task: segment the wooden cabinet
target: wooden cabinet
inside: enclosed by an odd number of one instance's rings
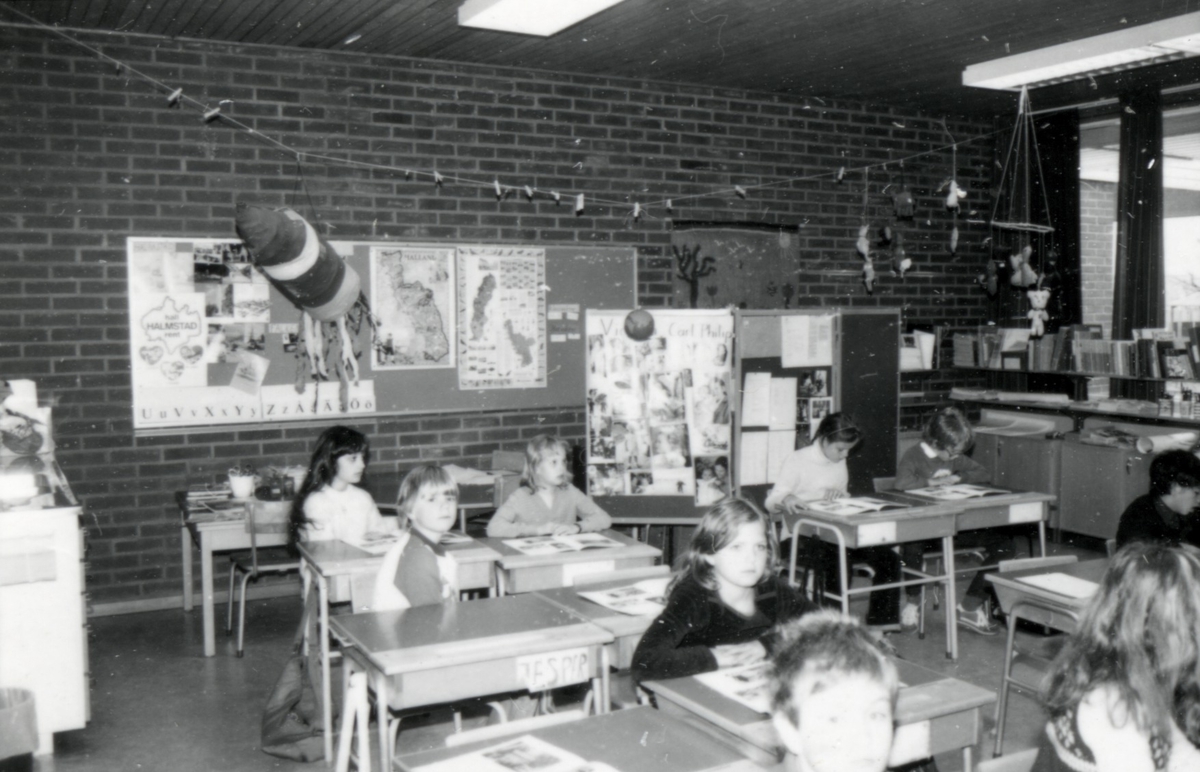
[[[997,486],[1014,490],[1033,491],[1059,495],[1061,480],[1061,439],[1047,439],[1044,435],[1024,436],[1001,436],[981,433],[976,436],[973,458],[992,472],[992,483]]]
[[[84,533],[79,526],[80,507],[68,507],[0,511],[0,686],[25,688],[34,692],[39,734],[38,754],[53,753],[53,732],[83,728],[90,717],[86,613],[83,556]]]
[[[1059,527],[1065,530],[1104,539],[1115,537],[1120,516],[1128,504],[1149,490],[1149,467],[1152,456],[1130,448],[1089,445],[1070,438],[1063,443],[1061,460],[1062,490],[1059,501]]]

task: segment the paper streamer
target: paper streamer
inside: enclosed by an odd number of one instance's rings
[[[1136,441],[1136,447],[1139,452],[1156,454],[1171,450],[1190,450],[1195,447],[1200,439],[1200,432],[1180,432],[1171,434],[1149,436],[1140,438]]]

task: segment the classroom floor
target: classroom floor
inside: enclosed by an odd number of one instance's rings
[[[254,601],[248,605],[246,655],[236,659],[233,640],[218,634],[217,656],[207,659],[202,656],[200,611],[171,610],[91,619],[92,719],[86,729],[56,735],[55,756],[36,759],[36,772],[80,772],[98,770],[167,770],[187,772],[325,769],[324,765],[294,763],[270,757],[259,750],[261,710],[285,660],[300,612],[295,597]],[[922,665],[993,690],[997,689],[1004,646],[1004,635],[985,637],[961,630],[959,661],[946,660],[943,611],[929,611],[925,640],[910,632],[890,636],[900,655]],[[1005,751],[1033,746],[1044,720],[1030,699],[1015,691],[1011,697]],[[438,746],[449,729],[449,713],[416,723],[401,733],[401,748],[413,749]],[[1086,559],[1103,556],[1085,544],[1050,545],[1052,554],[1072,553]],[[982,748],[976,748],[976,760],[990,756],[993,724],[991,709],[986,709]],[[961,758],[956,754],[937,757],[940,772],[961,770]],[[339,690],[340,676],[335,671],[335,691]]]

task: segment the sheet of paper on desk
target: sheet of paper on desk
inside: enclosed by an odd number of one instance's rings
[[[401,532],[368,532],[361,539],[350,543],[354,546],[373,555],[385,555],[393,545],[397,543],[404,534]]]
[[[651,615],[656,616],[662,613],[665,607],[666,597],[666,588],[670,581],[670,575],[645,580],[632,584],[603,590],[579,591],[579,596],[614,611],[635,616]]]
[[[873,511],[879,511],[889,507],[902,508],[894,503],[868,497],[849,497],[828,501],[817,501],[806,503],[805,508],[816,511],[840,515],[850,515]]]
[[[1074,598],[1083,599],[1091,597],[1098,588],[1098,583],[1065,574],[1060,572],[1053,572],[1045,574],[1024,577],[1020,577],[1019,581],[1059,594]]]
[[[500,744],[416,768],[415,772],[575,772],[587,768],[587,762],[578,756],[531,735],[525,735]]]
[[[474,541],[471,537],[465,534],[450,532],[446,532],[439,539],[439,545],[456,545],[470,543]]]
[[[770,662],[765,660],[754,663],[737,667],[721,669],[696,675],[696,679],[713,690],[759,713],[771,713],[771,693],[769,676]]]
[[[587,533],[583,534],[558,536],[538,536],[503,540],[504,544],[527,555],[544,555],[616,548],[622,547],[621,543],[600,534]]]
[[[910,490],[906,492],[929,498],[948,501],[954,501],[993,495],[1006,495],[1008,491],[967,484],[956,484],[958,485],[937,486]]]

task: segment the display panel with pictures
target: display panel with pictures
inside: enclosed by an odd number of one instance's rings
[[[586,328],[587,344],[588,492],[593,495],[663,495],[691,497],[697,506],[708,505],[731,493],[732,417],[730,406],[732,317],[729,311],[653,311],[654,330],[645,340],[634,340],[625,333],[626,311],[588,311]]]

